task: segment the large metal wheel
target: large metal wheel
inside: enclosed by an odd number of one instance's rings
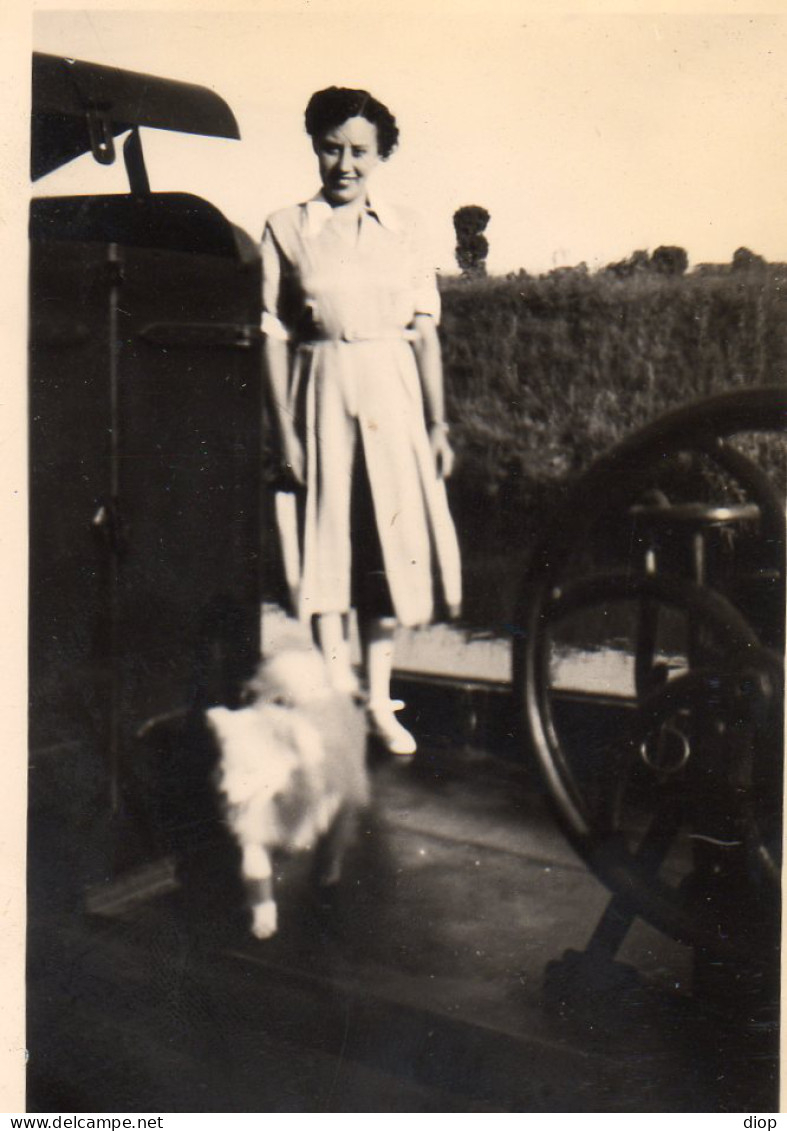
[[[723,395],[672,413],[640,432],[592,466],[565,502],[536,553],[522,589],[513,675],[522,708],[529,748],[535,753],[560,822],[574,846],[603,881],[636,913],[680,940],[724,955],[766,950],[777,936],[781,836],[785,513],[781,490],[753,454],[775,465],[783,458],[786,398],[783,389],[764,388]]]

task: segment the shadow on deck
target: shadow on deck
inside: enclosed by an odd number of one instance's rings
[[[608,894],[565,845],[531,776],[515,766],[476,751],[426,750],[410,768],[382,763],[374,769],[375,801],[335,902],[323,905],[309,892],[304,861],[282,865],[279,935],[262,943],[248,935],[228,846],[213,838],[190,855],[178,887],[101,917],[34,900],[30,921],[29,1111],[244,1111],[627,1112],[776,1110],[777,1098],[775,1035],[726,1017],[690,995],[690,952],[638,922],[620,956],[641,973],[633,983],[591,988],[569,1000],[544,1000],[544,970],[569,947],[583,949]]]

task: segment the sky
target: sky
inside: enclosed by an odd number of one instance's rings
[[[375,175],[378,193],[420,211],[427,223],[435,263],[442,271],[455,271],[452,213],[462,204],[480,204],[490,211],[488,270],[541,272],[584,260],[592,270],[639,249],[674,243],[686,247],[691,263],[728,260],[742,244],[772,260],[787,260],[787,225],[783,215],[787,174],[787,15],[562,13],[544,16],[527,4],[495,3],[476,8],[404,4],[393,8],[259,4],[240,12],[91,10],[37,12],[32,25],[35,49],[211,86],[229,102],[240,124],[242,142],[142,131],[152,188],[192,191],[209,199],[256,238],[269,211],[309,197],[318,187],[315,163],[301,120],[310,92],[330,84],[367,87],[393,109],[402,130],[399,150]],[[122,162],[108,171],[86,157],[35,185],[37,194],[125,190]]]

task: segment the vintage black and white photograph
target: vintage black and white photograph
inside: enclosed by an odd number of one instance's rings
[[[26,1049],[26,1112],[225,1112],[707,1113],[778,1111],[787,367],[787,16],[720,12],[575,13],[528,4],[302,3],[239,10],[38,10],[31,16],[27,407],[29,487]]]

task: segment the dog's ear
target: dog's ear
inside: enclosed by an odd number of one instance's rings
[[[210,727],[219,742],[225,742],[231,725],[231,718],[232,712],[227,708],[218,706],[210,708],[205,712],[205,716]]]

